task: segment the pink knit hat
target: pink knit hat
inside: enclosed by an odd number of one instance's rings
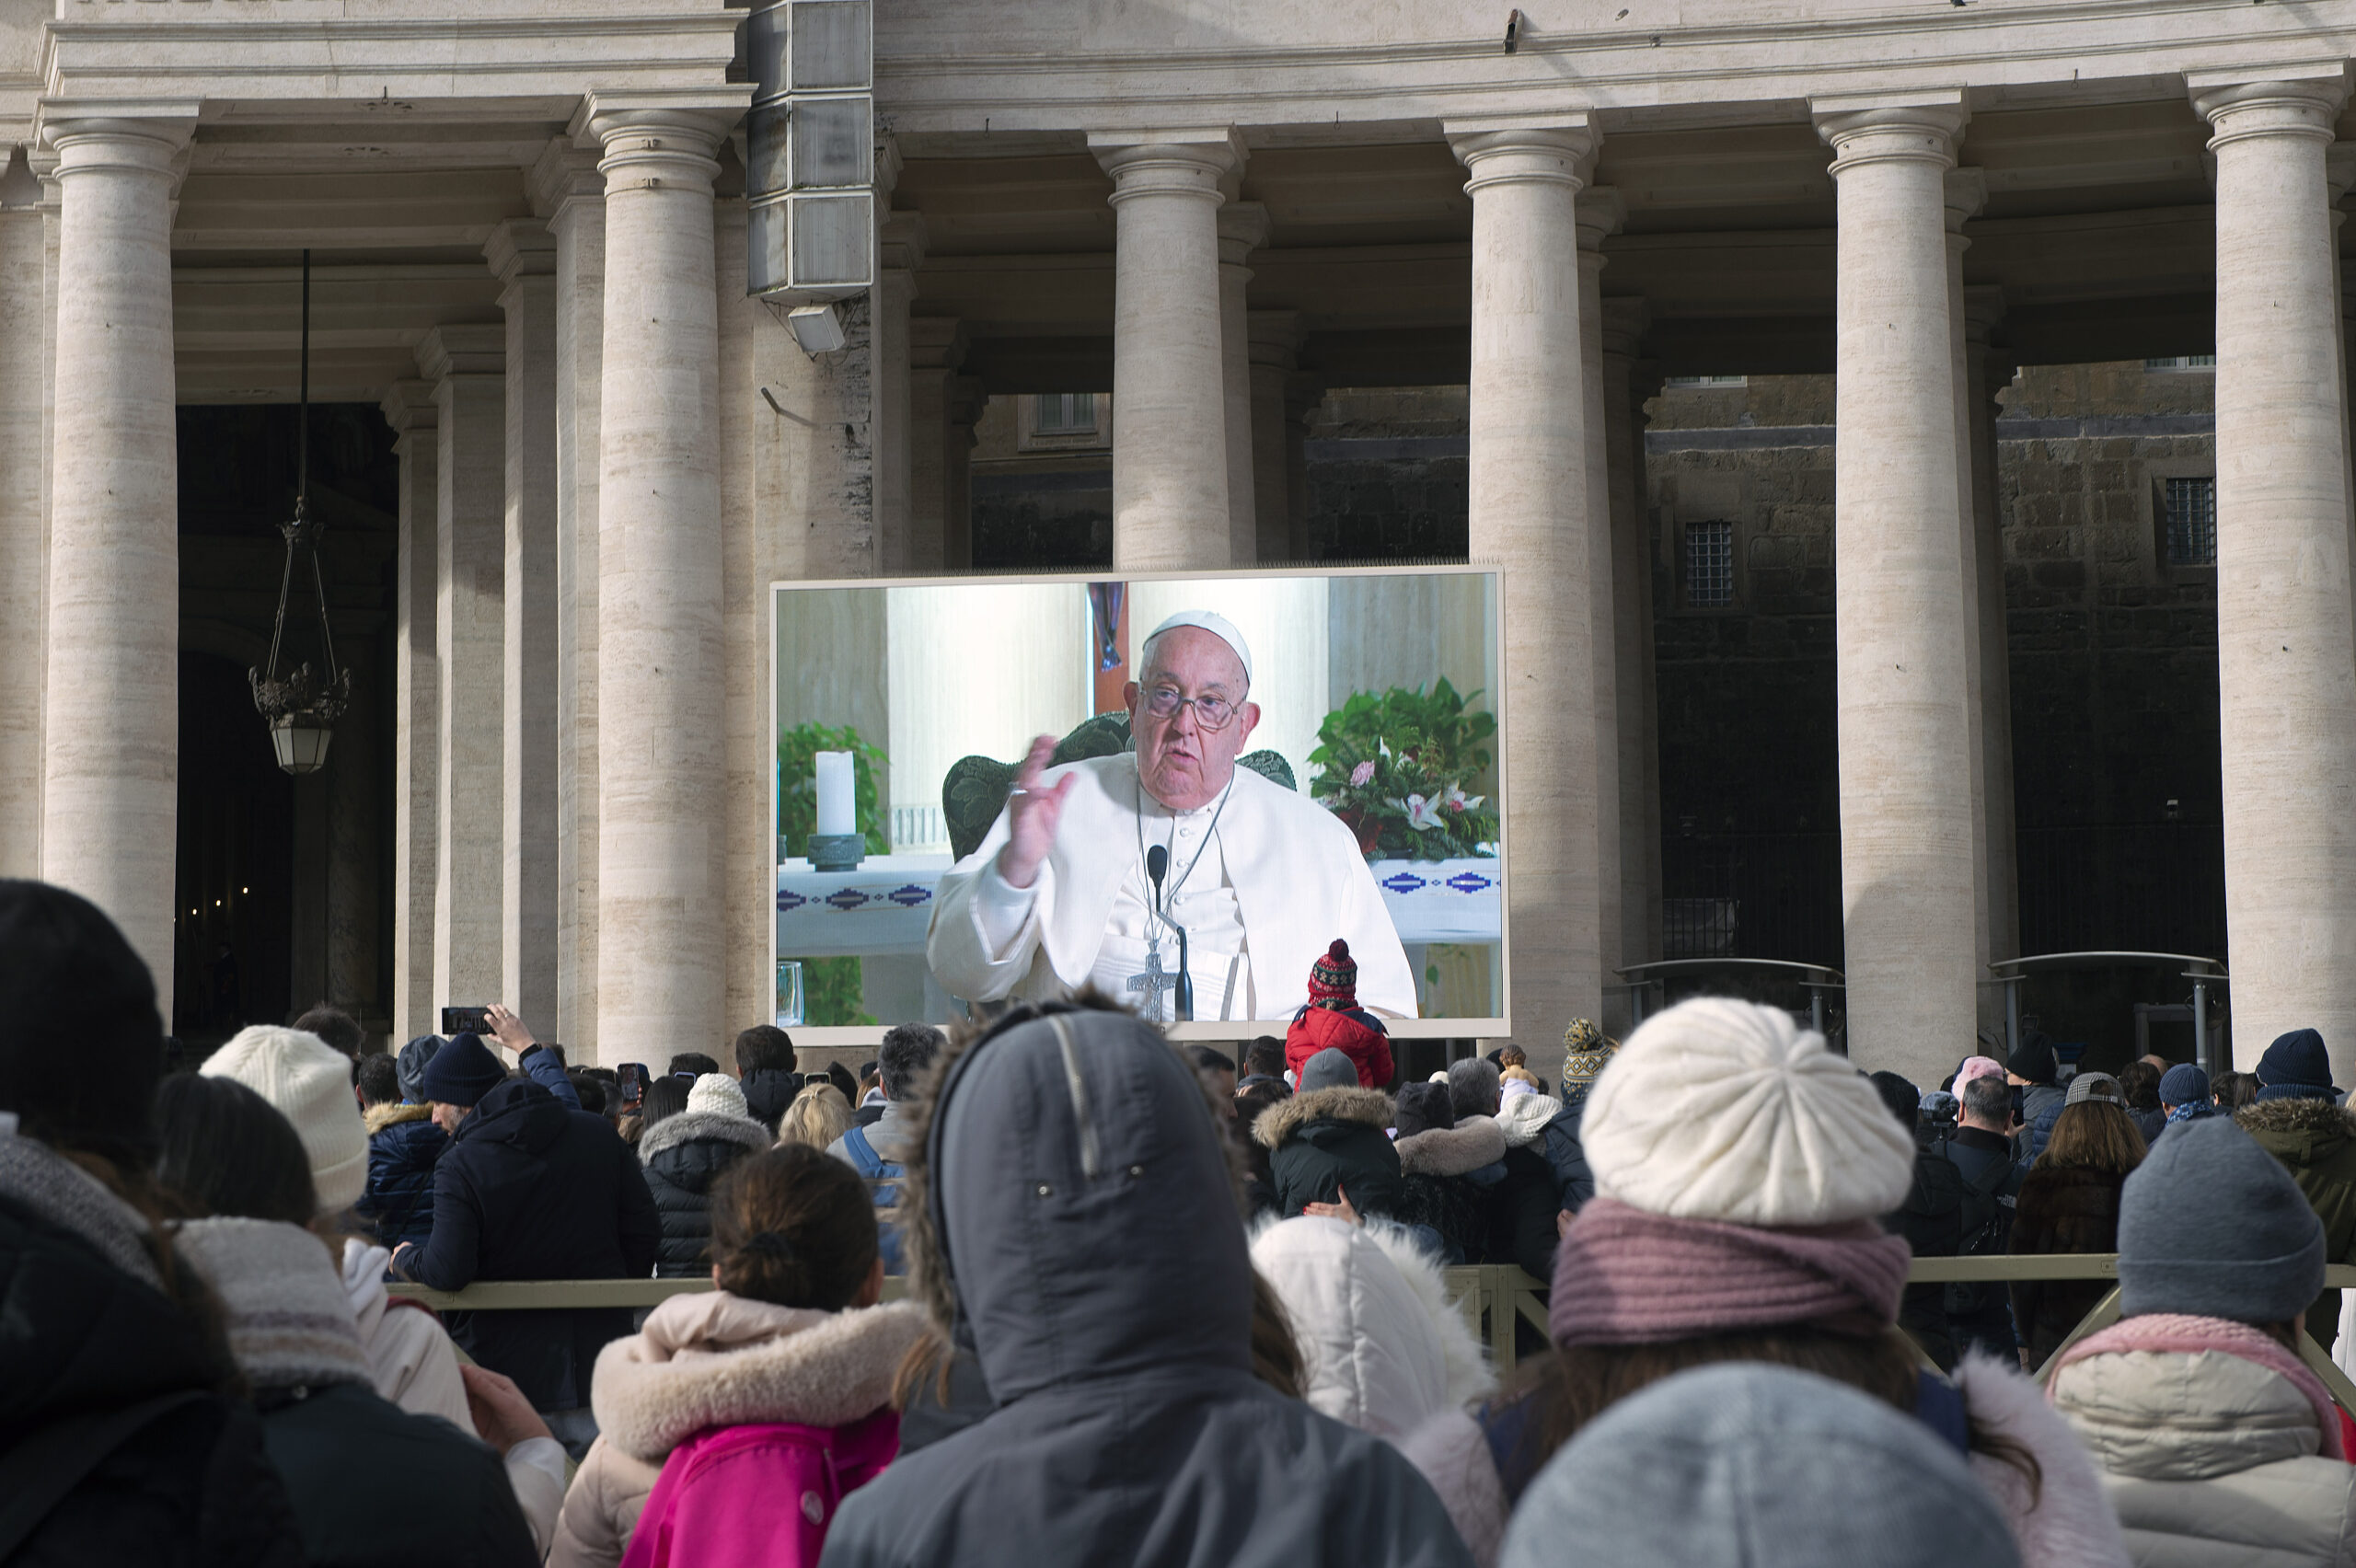
[[[1981,1077],[1992,1076],[2002,1079],[2005,1077],[2005,1067],[1994,1059],[1982,1055],[1972,1055],[1964,1061],[1952,1080],[1951,1091],[1959,1096],[1966,1083]]]

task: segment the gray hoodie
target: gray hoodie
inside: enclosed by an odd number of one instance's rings
[[[1127,1013],[1072,1011],[1017,1023],[945,1061],[913,1180],[923,1182],[913,1250],[938,1270],[932,1310],[955,1312],[954,1338],[975,1352],[997,1407],[976,1424],[907,1456],[846,1499],[826,1541],[825,1566],[1122,1562],[1146,1568],[1471,1563],[1433,1491],[1395,1449],[1274,1391],[1251,1373],[1252,1269],[1220,1136],[1194,1073],[1157,1032]]]

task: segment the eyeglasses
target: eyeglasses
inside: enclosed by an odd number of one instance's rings
[[[1198,727],[1207,732],[1221,731],[1235,718],[1236,707],[1222,697],[1208,695],[1188,699],[1174,686],[1156,686],[1147,689],[1142,695],[1142,706],[1146,713],[1158,720],[1168,720],[1175,717],[1183,707],[1192,706]]]

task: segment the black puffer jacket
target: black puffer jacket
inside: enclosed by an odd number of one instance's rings
[[[1361,1216],[1397,1216],[1404,1195],[1399,1158],[1387,1133],[1393,1116],[1390,1098],[1377,1090],[1341,1085],[1298,1095],[1262,1113],[1253,1125],[1253,1136],[1269,1152],[1279,1215],[1287,1218],[1299,1216],[1308,1202],[1334,1203],[1345,1191],[1354,1210]]]
[[[684,1112],[668,1116],[643,1133],[637,1150],[661,1223],[662,1236],[655,1273],[664,1277],[687,1277],[709,1273],[710,1267],[709,1201],[712,1186],[728,1168],[771,1144],[771,1136],[757,1121],[716,1112]]]
[[[401,1273],[435,1289],[456,1290],[479,1280],[533,1280],[646,1277],[652,1273],[661,1235],[660,1221],[638,1161],[603,1117],[567,1108],[537,1083],[514,1078],[492,1089],[463,1121],[438,1164],[431,1239],[396,1260]],[[538,1410],[566,1410],[587,1406],[595,1358],[606,1343],[632,1332],[628,1308],[449,1313],[445,1320],[453,1339],[479,1362],[513,1378]]]
[[[175,1568],[297,1568],[305,1560],[295,1518],[253,1410],[218,1391],[231,1374],[225,1351],[158,1290],[109,1260],[136,1249],[137,1218],[84,1175],[59,1159],[32,1140],[0,1134],[0,1562],[76,1568],[125,1562]],[[69,1219],[69,1211],[121,1222],[96,1241]]]
[[[1395,1139],[1394,1147],[1403,1172],[1403,1197],[1396,1217],[1402,1224],[1427,1226],[1441,1239],[1444,1266],[1481,1263],[1484,1259],[1487,1242],[1487,1216],[1484,1192],[1466,1179],[1470,1172],[1502,1160],[1507,1150],[1506,1135],[1494,1117],[1475,1115],[1448,1128],[1435,1127]]]
[[[1128,1568],[1294,1568],[1304,1563],[1452,1568],[1471,1561],[1434,1492],[1390,1444],[1330,1419],[1254,1378],[1250,1366],[1253,1278],[1225,1150],[1194,1070],[1149,1026],[1126,1014],[1089,1011],[1026,1020],[942,1058],[941,1087],[911,1180],[914,1205],[941,1230],[912,1216],[908,1238],[936,1323],[974,1352],[996,1407],[970,1425],[909,1454],[845,1499],[826,1539],[822,1568],[925,1568],[951,1564],[1125,1564]]]

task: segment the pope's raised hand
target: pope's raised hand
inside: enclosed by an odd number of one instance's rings
[[[1028,888],[1035,882],[1039,870],[1052,849],[1064,804],[1076,783],[1076,776],[1068,775],[1048,790],[1037,787],[1057,742],[1052,735],[1036,736],[1019,771],[1006,807],[1010,835],[998,858],[999,871],[1011,887]]]

